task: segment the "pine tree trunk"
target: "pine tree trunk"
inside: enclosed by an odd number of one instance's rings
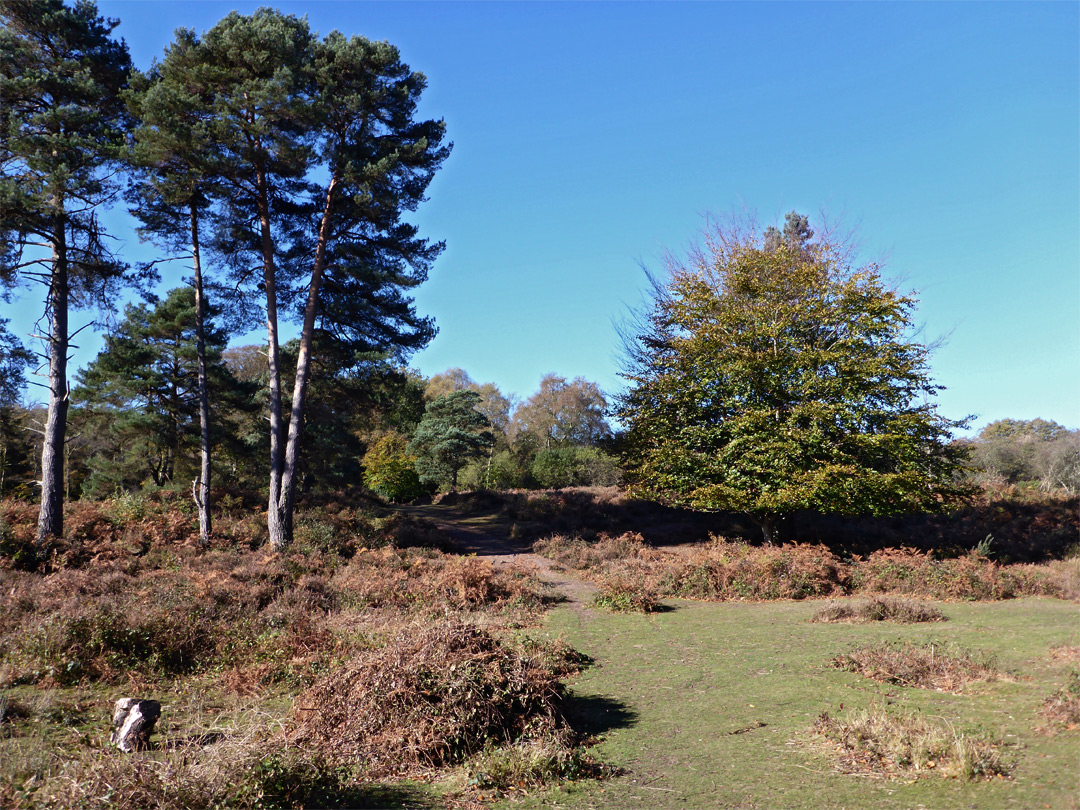
[[[68,389],[66,373],[68,349],[68,309],[69,285],[65,222],[62,213],[58,213],[54,224],[52,267],[47,305],[51,308],[49,379],[49,401],[41,459],[41,501],[37,533],[37,539],[40,544],[49,536],[60,537],[63,532],[63,490],[64,452],[68,403]],[[62,203],[57,202],[57,209],[62,210]]]
[[[319,226],[318,237],[300,341],[288,429],[288,437],[281,483],[281,511],[288,520],[290,541],[300,445],[307,385],[310,377],[311,354],[314,335],[315,322],[318,312],[318,298],[324,273],[333,199],[339,179],[335,174],[331,179],[327,189],[324,209]]]
[[[291,540],[291,523],[282,512],[281,488],[283,463],[283,434],[279,340],[277,317],[276,278],[268,199],[265,178],[260,172],[258,177],[261,242],[264,264],[264,279],[267,313],[268,347],[270,445],[270,475],[267,520],[270,545],[277,550],[283,549]]]
[[[209,545],[212,534],[211,506],[210,502],[211,460],[208,391],[206,367],[205,334],[206,307],[202,278],[197,208],[193,202],[190,209],[196,308],[195,317],[200,426],[200,452],[201,456],[200,475],[194,486],[195,499],[198,510],[201,545]]]

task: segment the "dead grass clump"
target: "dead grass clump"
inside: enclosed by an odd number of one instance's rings
[[[916,623],[945,621],[946,617],[935,607],[913,599],[889,597],[874,597],[868,600],[853,604],[833,604],[821,608],[813,614],[810,621],[824,623],[844,622],[859,623],[881,621],[891,621],[901,623]]]
[[[1050,657],[1054,660],[1067,662],[1080,665],[1080,646],[1061,645],[1050,648]]]
[[[1080,726],[1080,670],[1071,669],[1067,676],[1065,685],[1045,700],[1040,709],[1040,714],[1052,722],[1072,730]]]
[[[854,713],[848,720],[840,721],[823,712],[815,726],[815,731],[836,746],[841,770],[847,773],[865,773],[886,776],[910,775],[925,776],[936,774],[946,777],[969,779],[1005,777],[1009,771],[996,745],[986,738],[958,733],[953,727],[933,723],[916,714],[891,714],[879,708]]]
[[[980,681],[992,681],[1002,677],[991,654],[974,654],[970,651],[948,648],[932,643],[893,642],[866,646],[836,657],[830,663],[834,667],[888,683],[959,694],[968,683]]]
[[[293,743],[336,757],[360,760],[367,775],[397,774],[461,762],[490,746],[532,739],[567,740],[569,733],[561,713],[563,694],[560,669],[547,656],[534,654],[496,639],[484,630],[451,620],[431,625],[409,627],[386,646],[325,677],[294,702],[295,728],[290,736]]]

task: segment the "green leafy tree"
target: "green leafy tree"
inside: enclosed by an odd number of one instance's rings
[[[364,469],[364,483],[371,490],[392,501],[409,501],[423,494],[423,486],[415,467],[417,459],[408,452],[408,441],[400,434],[392,431],[379,439],[364,455],[362,462]]]
[[[63,474],[68,405],[69,308],[109,300],[109,287],[123,276],[125,269],[107,249],[96,212],[115,192],[114,174],[123,151],[128,122],[121,96],[131,67],[127,47],[110,36],[118,21],[100,18],[93,2],[81,0],[69,8],[59,0],[9,0],[0,4],[0,203],[0,276],[9,284],[23,276],[44,285],[49,400],[41,458],[41,503],[37,538],[63,534]]]
[[[960,493],[955,480],[962,453],[949,445],[951,431],[966,424],[939,416],[930,399],[939,389],[928,376],[929,348],[912,338],[915,300],[886,286],[876,266],[852,267],[843,248],[827,238],[815,242],[802,217],[788,216],[790,238],[756,237],[746,229],[713,228],[687,262],[670,259],[668,279],[655,283],[655,299],[639,331],[629,339],[628,391],[619,399],[618,414],[626,429],[626,464],[633,489],[644,495],[695,508],[746,512],[761,526],[766,542],[772,542],[778,520],[797,509],[841,513],[887,514],[940,509]]]
[[[473,390],[460,390],[438,398],[427,404],[424,415],[408,446],[408,451],[417,458],[416,468],[422,480],[441,486],[449,485],[451,491],[456,491],[459,471],[472,459],[477,458],[494,442],[488,419],[476,409],[481,396]]]

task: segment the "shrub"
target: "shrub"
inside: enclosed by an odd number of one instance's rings
[[[648,613],[655,612],[659,606],[656,595],[639,581],[616,575],[606,575],[600,582],[599,591],[595,597],[594,602],[597,606],[617,613]]]
[[[408,441],[398,433],[392,432],[383,436],[367,451],[362,459],[364,482],[369,489],[394,502],[409,501],[421,496],[425,491],[415,467],[416,457],[407,452]]]
[[[600,770],[595,761],[584,755],[580,748],[572,748],[558,742],[537,741],[500,747],[489,747],[471,760],[468,764],[469,785],[480,789],[491,788],[502,791],[524,787],[537,787],[554,782],[591,775]]]
[[[970,682],[995,680],[1001,676],[993,656],[988,654],[977,655],[965,650],[953,649],[934,644],[917,644],[910,642],[896,642],[860,647],[849,653],[837,656],[829,663],[836,668],[857,673],[886,683],[957,693]]]

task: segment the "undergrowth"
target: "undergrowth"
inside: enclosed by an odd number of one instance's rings
[[[1032,595],[1046,595],[1072,599],[1080,598],[1080,557],[1038,565],[998,563],[975,551],[958,558],[944,558],[909,548],[879,550],[867,557],[842,559],[823,545],[790,544],[779,546],[756,546],[715,536],[710,542],[674,551],[651,546],[637,533],[627,533],[617,536],[603,536],[593,541],[556,534],[535,543],[534,550],[599,585],[610,581],[630,583],[645,597],[676,597],[717,601],[737,600],[754,601],[815,598],[857,595],[891,595],[947,600],[997,600]]]

